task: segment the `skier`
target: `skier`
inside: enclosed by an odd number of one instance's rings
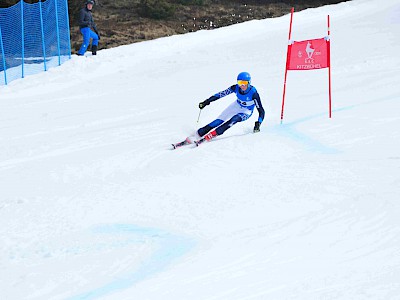
[[[80,10],[79,23],[80,31],[83,37],[83,42],[81,47],[77,53],[78,56],[83,56],[87,49],[90,43],[90,39],[92,39],[92,45],[91,49],[92,51],[92,55],[96,55],[98,47],[98,41],[100,40],[100,36],[95,25],[92,14],[92,9],[94,4],[94,0],[86,0],[85,7]]]
[[[212,102],[217,100],[230,94],[236,93],[237,99],[222,112],[219,117],[204,127],[198,129],[196,133],[182,142],[177,144],[173,144],[174,149],[175,148],[188,144],[194,143],[198,146],[205,141],[209,141],[213,138],[224,133],[228,129],[235,124],[239,122],[245,121],[250,118],[255,107],[257,108],[259,115],[258,119],[255,123],[253,131],[255,133],[260,131],[260,126],[263,121],[265,114],[259,95],[255,87],[251,85],[251,75],[247,72],[240,72],[237,77],[237,84],[233,85],[225,90],[214,95],[204,101],[199,103],[199,108],[202,109]]]

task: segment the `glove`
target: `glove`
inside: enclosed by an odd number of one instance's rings
[[[255,133],[259,132],[260,131],[260,127],[261,123],[258,121],[256,121],[255,124],[253,131]]]
[[[96,30],[93,31],[97,34],[98,38],[99,41],[100,39],[100,35],[98,31]]]
[[[206,106],[210,104],[210,102],[208,99],[204,101],[199,103],[199,108],[202,109]]]

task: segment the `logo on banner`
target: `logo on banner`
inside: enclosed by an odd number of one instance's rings
[[[315,49],[313,49],[311,43],[308,41],[307,43],[306,50],[305,50],[309,59],[312,59],[312,57],[314,53]]]

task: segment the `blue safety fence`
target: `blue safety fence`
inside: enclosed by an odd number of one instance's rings
[[[4,85],[13,80],[48,70],[49,68],[60,65],[71,58],[70,33],[67,0],[47,0],[32,4],[28,4],[21,0],[19,3],[7,8],[0,8],[0,85]]]

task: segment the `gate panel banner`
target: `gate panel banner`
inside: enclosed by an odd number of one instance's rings
[[[302,41],[294,41],[291,47],[290,51],[290,55],[287,68],[289,70],[309,70],[320,69],[329,67],[328,54],[327,47],[328,49],[326,38],[317,39]]]
[[[291,12],[289,32],[286,63],[285,70],[282,101],[281,118],[281,125],[283,120],[288,72],[290,70],[295,71],[312,70],[328,68],[329,100],[329,118],[331,118],[332,97],[331,92],[331,66],[330,59],[331,55],[330,50],[330,19],[329,15],[327,16],[328,30],[328,34],[325,38],[313,39],[301,41],[293,41],[291,38],[294,9],[292,6]]]

